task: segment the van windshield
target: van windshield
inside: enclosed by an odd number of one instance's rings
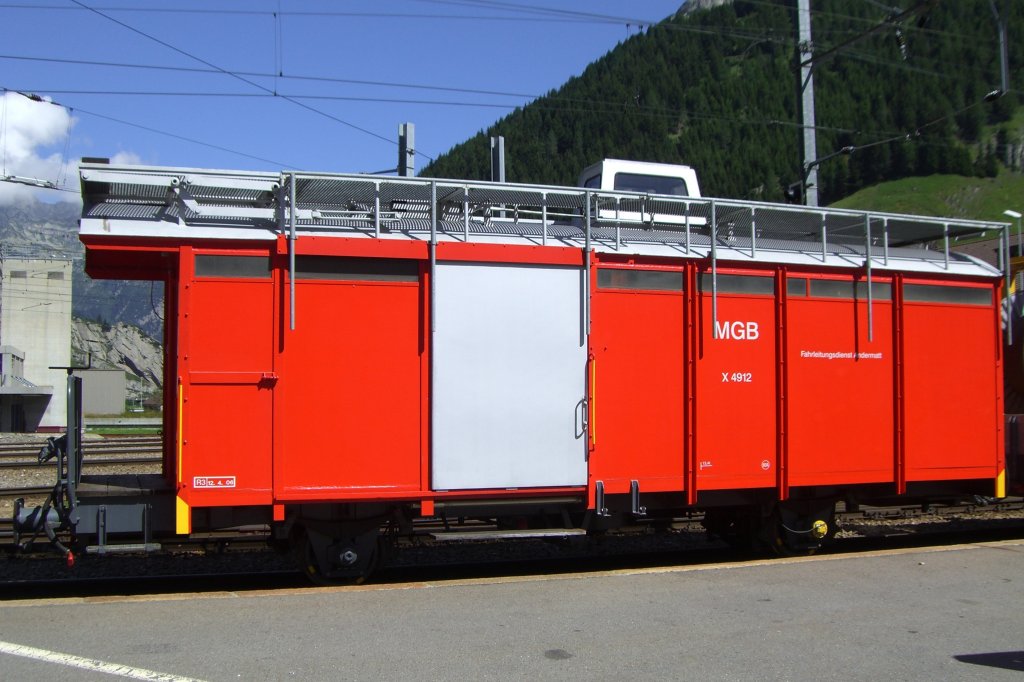
[[[634,192],[645,192],[657,194],[681,196],[689,196],[685,182],[682,178],[630,173],[616,173],[614,186],[614,190]]]

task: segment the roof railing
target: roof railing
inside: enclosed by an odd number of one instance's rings
[[[431,266],[436,262],[436,244],[442,239],[523,238],[533,243],[583,247],[587,269],[593,244],[617,251],[630,244],[666,244],[711,260],[713,301],[717,302],[717,273],[720,248],[756,259],[765,252],[817,253],[824,264],[836,255],[863,269],[868,282],[869,325],[871,329],[870,284],[878,248],[883,267],[889,267],[896,248],[917,247],[911,256],[903,249],[898,257],[936,261],[947,272],[952,262],[951,245],[958,239],[995,231],[999,236],[999,263],[1009,289],[1009,223],[814,207],[728,199],[685,197],[567,187],[437,179],[318,173],[260,173],[95,164],[82,164],[83,218],[111,218],[158,223],[172,221],[179,227],[254,228],[285,236],[289,246],[289,268],[294,276],[296,240],[304,233],[357,234],[376,237],[403,235],[429,239]],[[930,244],[941,247],[941,255],[926,249]]]

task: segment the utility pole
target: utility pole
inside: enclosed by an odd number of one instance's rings
[[[503,136],[490,137],[491,161],[491,181],[505,183],[505,145]]]
[[[901,12],[895,12],[885,20],[847,40],[815,55],[811,35],[810,0],[798,0],[798,56],[800,68],[800,79],[803,140],[802,183],[805,205],[818,206],[818,166],[823,161],[843,153],[852,153],[854,147],[845,147],[839,151],[818,159],[816,149],[816,130],[813,83],[813,69],[818,64],[823,63],[864,40],[883,31],[895,28],[900,40],[900,26],[903,21],[928,12],[938,4],[939,0],[918,0],[914,6]],[[995,14],[999,16],[995,8],[995,0],[990,0]],[[905,46],[901,45],[901,52],[906,52]]]
[[[404,177],[413,177],[415,174],[415,129],[413,123],[404,123],[399,125],[399,144],[398,175]]]
[[[803,134],[802,165],[802,193],[806,206],[818,206],[818,172],[817,165],[815,109],[813,79],[813,48],[811,34],[810,0],[798,0],[798,56],[800,68],[801,121]]]
[[[1009,93],[1009,76],[1007,34],[1007,30],[1009,11],[1009,4],[1008,0],[1004,0],[1001,13],[996,0],[990,0],[990,6],[997,24],[1000,52],[1001,85],[1000,89],[1003,94]]]

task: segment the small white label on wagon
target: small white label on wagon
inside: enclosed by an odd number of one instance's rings
[[[236,476],[196,476],[193,480],[193,488],[235,488],[236,484]]]

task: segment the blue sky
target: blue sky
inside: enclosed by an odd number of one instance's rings
[[[63,106],[39,103],[8,91],[0,105],[0,175],[26,176],[76,186],[74,171],[61,171],[61,162],[92,155],[145,164],[276,171],[288,168],[338,172],[375,172],[397,165],[397,127],[408,120],[416,125],[417,168],[533,98],[555,88],[648,23],[661,20],[678,9],[683,0],[392,0],[374,3],[368,0],[211,0],[39,0],[35,2],[0,2],[0,88],[46,96]],[[27,195],[26,187],[0,182],[0,201]]]

